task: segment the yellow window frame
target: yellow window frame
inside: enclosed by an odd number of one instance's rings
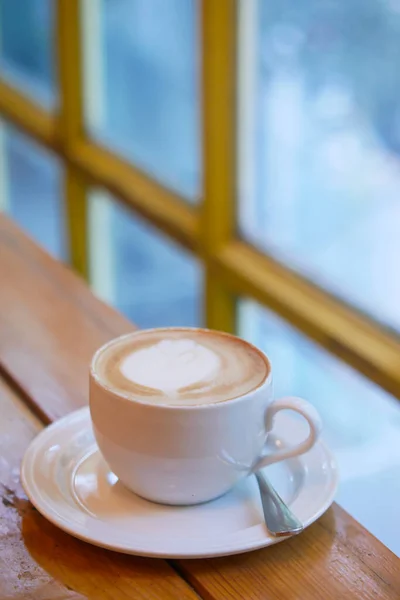
[[[57,0],[57,47],[60,88],[60,109],[56,115],[48,113],[5,81],[0,80],[0,115],[61,157],[65,165],[65,194],[71,263],[83,276],[88,277],[87,209],[88,190],[93,186],[103,187],[202,259],[205,271],[205,311],[207,326],[230,331],[235,330],[235,298],[239,296],[252,298],[275,311],[308,336],[394,395],[400,398],[400,337],[294,273],[288,268],[240,240],[235,227],[236,187],[236,43],[237,8],[235,0],[201,0],[203,160],[203,198],[197,207],[192,207],[176,194],[159,184],[130,163],[88,137],[85,133],[82,80],[81,13],[79,0]]]

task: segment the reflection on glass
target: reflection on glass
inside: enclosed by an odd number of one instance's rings
[[[103,0],[103,2],[83,0],[87,125],[92,135],[121,153],[163,184],[174,189],[191,201],[195,201],[200,192],[200,117],[198,76],[199,64],[198,8],[196,0]]]
[[[90,267],[92,286],[98,295],[121,311],[136,324],[141,327],[172,326],[199,326],[202,322],[202,270],[196,259],[151,225],[101,191],[95,191],[90,195],[89,212]]]
[[[0,184],[0,191],[3,196],[2,207],[26,232],[55,257],[61,259],[66,259],[66,248],[64,230],[65,220],[62,187],[62,172],[59,162],[53,155],[13,128],[0,122],[0,171],[4,176]]]
[[[0,5],[0,76],[30,95],[37,101],[47,107],[55,103],[55,67],[54,30],[55,8],[56,3],[52,0],[1,0]]]
[[[400,272],[397,265],[400,248],[400,72],[397,66],[400,49],[400,5],[399,1],[356,0],[352,2],[310,0],[269,2],[241,0],[240,5],[240,98],[239,105],[241,157],[240,186],[240,230],[243,236],[310,278],[377,318],[400,329]]]
[[[239,306],[239,334],[259,347],[270,357],[273,368],[275,396],[299,395],[312,402],[322,416],[324,427],[323,436],[337,459],[341,484],[337,501],[394,551],[400,554],[400,541],[392,523],[396,522],[400,497],[400,403],[338,359],[329,354],[272,313],[251,301],[240,301]]]

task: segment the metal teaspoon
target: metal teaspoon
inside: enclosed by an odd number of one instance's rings
[[[278,537],[294,535],[300,533],[303,529],[303,525],[299,520],[292,512],[282,499],[269,481],[261,471],[255,473],[259,487],[265,521],[267,528],[271,535]]]

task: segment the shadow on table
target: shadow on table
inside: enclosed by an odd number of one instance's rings
[[[19,508],[22,519],[21,527],[24,544],[34,561],[52,577],[60,581],[69,589],[79,593],[95,597],[96,590],[100,591],[129,589],[133,599],[135,588],[147,586],[165,588],[168,575],[171,580],[170,566],[164,560],[130,556],[99,548],[77,539],[62,531],[44,518],[27,502]],[[324,527],[319,522],[313,525],[297,537],[263,550],[223,558],[200,560],[170,561],[178,572],[196,588],[195,577],[203,579],[202,585],[217,572],[234,570],[238,573],[261,561],[269,563],[272,568],[279,563],[286,562],[289,570],[292,563],[297,562],[310,553],[310,547],[316,547],[313,560],[319,562],[327,562],[334,536],[328,531],[335,531],[334,513],[330,510],[324,517]],[[325,540],[325,544],[317,544],[321,531]],[[331,537],[331,544],[327,543],[327,538]]]
[[[23,540],[27,550],[35,562],[52,577],[61,582],[69,589],[92,598],[113,597],[112,591],[117,598],[118,591],[127,598],[135,598],[135,588],[140,596],[139,589],[148,587],[160,591],[169,586],[170,595],[174,587],[171,569],[162,559],[149,559],[121,554],[96,547],[72,537],[52,524],[43,517],[26,501],[26,506],[22,507],[22,520],[21,527]],[[182,590],[181,598],[192,598]],[[104,594],[106,590],[110,590],[108,594]],[[181,586],[186,587],[183,581]]]

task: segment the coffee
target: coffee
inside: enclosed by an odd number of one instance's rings
[[[265,380],[269,373],[269,363],[263,354],[250,344],[236,337],[216,331],[185,328],[168,328],[137,332],[115,340],[101,349],[95,356],[92,368],[95,375],[103,385],[129,398],[157,405],[164,404],[176,406],[214,404],[237,398],[259,387]]]

